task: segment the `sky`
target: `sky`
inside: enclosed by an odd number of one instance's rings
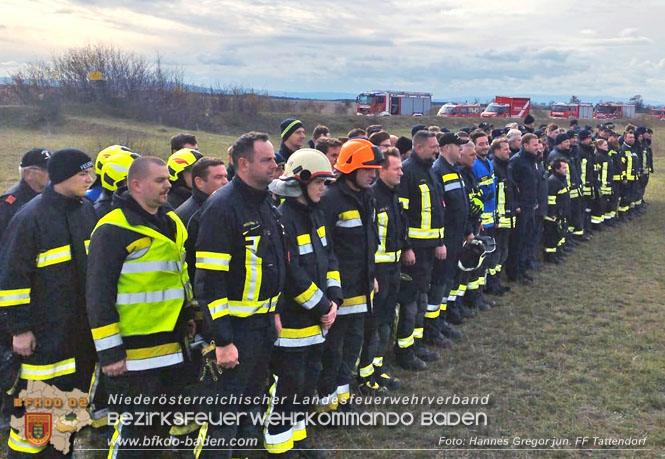
[[[395,1],[322,0],[302,3],[277,0],[115,0],[1,0],[0,5],[0,76],[9,76],[27,62],[49,58],[70,48],[102,42],[154,59],[159,53],[163,64],[182,68],[187,83],[198,85],[231,85],[270,91],[330,92],[357,93],[374,88],[431,92],[436,99],[480,97],[481,101],[490,95],[588,97],[623,100],[639,93],[647,102],[665,103],[665,0],[638,0],[628,3],[609,0],[540,0],[536,2],[419,0]]]

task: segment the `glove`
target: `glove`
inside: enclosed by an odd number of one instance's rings
[[[475,218],[479,217],[482,213],[484,209],[484,204],[479,198],[475,197],[470,200],[470,217]]]
[[[201,353],[203,358],[203,363],[200,376],[199,381],[203,382],[208,372],[213,381],[218,381],[220,375],[222,374],[223,370],[217,366],[216,353],[215,351],[216,347],[214,340],[209,345],[201,349]]]

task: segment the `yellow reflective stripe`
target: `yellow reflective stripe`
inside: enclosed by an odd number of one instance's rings
[[[413,337],[417,339],[421,339],[423,336],[424,329],[422,328],[414,328]]]
[[[93,339],[96,340],[105,338],[115,334],[120,333],[119,323],[115,322],[117,323],[112,323],[104,326],[91,329]]]
[[[259,295],[262,278],[262,258],[256,255],[260,241],[261,236],[245,236],[246,241],[251,243],[250,245],[246,245],[245,256],[245,279],[242,300],[246,302],[250,302],[259,300]]]
[[[323,294],[313,282],[312,282],[306,290],[300,294],[294,297],[294,300],[305,308],[307,309],[311,309],[319,303],[323,297]]]
[[[89,251],[90,239],[88,239],[84,241],[84,245],[86,254],[88,254]]]
[[[360,215],[358,210],[351,210],[349,211],[343,212],[338,215],[338,219],[341,220],[346,220],[359,219]]]
[[[402,197],[398,197],[399,201],[402,205],[403,209],[408,210],[409,208],[409,198]]]
[[[170,343],[151,347],[135,349],[127,349],[126,352],[128,360],[138,360],[167,355],[181,352],[181,348],[179,343]]]
[[[499,182],[497,186],[497,214],[500,218],[505,215],[505,185],[503,182]]]
[[[13,306],[30,303],[30,288],[24,288],[22,289],[0,290],[0,307]]]
[[[300,329],[294,329],[284,328],[282,329],[279,337],[282,338],[296,339],[297,338],[305,338],[320,335],[322,332],[320,325],[312,326]]]
[[[377,226],[379,241],[377,252],[386,252],[386,243],[389,217],[387,212],[380,212],[377,216]]]
[[[195,267],[198,269],[204,269],[222,271],[228,271],[229,269],[231,259],[231,255],[227,253],[223,253],[204,251],[196,251],[196,262]]]
[[[414,337],[412,333],[411,335],[405,338],[399,339],[397,341],[399,347],[402,348],[407,348],[413,345],[414,343]]]
[[[420,184],[419,187],[421,191],[421,220],[420,229],[427,229],[431,228],[431,202],[430,197],[429,188],[427,184]]]
[[[8,440],[8,444],[9,448],[13,450],[30,454],[36,454],[42,451],[48,447],[48,445],[38,446],[33,445],[29,443],[26,439],[22,437],[11,428],[10,433]]]
[[[39,254],[36,261],[37,265],[37,268],[41,268],[69,261],[71,260],[71,247],[68,243],[67,245],[48,250]]]
[[[196,446],[193,451],[195,459],[198,459],[202,450],[207,434],[209,423],[204,423],[199,430],[197,439]]]
[[[408,234],[409,238],[416,239],[436,239],[440,237],[442,229],[426,229],[409,227]]]
[[[208,309],[210,313],[213,320],[229,315],[228,302],[228,298],[223,298],[212,301],[208,305]]]
[[[455,173],[450,173],[442,176],[442,179],[444,183],[449,181],[458,179],[459,178],[459,174]]]
[[[317,228],[317,234],[319,237],[323,246],[327,246],[326,230],[325,226],[320,226],[322,227]]]
[[[298,245],[312,244],[311,243],[311,238],[309,234],[303,234],[297,236],[297,241]]]
[[[401,250],[394,252],[376,252],[375,257],[375,263],[390,263],[399,261],[401,254]]]
[[[374,367],[372,363],[364,367],[360,368],[359,369],[359,373],[360,377],[365,378],[371,376],[374,372]]]
[[[327,274],[327,281],[326,286],[327,288],[334,287],[340,287],[341,289],[341,284],[339,271],[328,271]]]
[[[300,255],[304,255],[313,252],[313,247],[311,242],[311,238],[309,234],[304,234],[296,236],[299,253]]]
[[[489,178],[483,181],[479,182],[479,186],[486,186],[490,185],[494,183],[494,179],[493,178]]]
[[[46,380],[69,374],[72,374],[76,372],[76,366],[74,357],[56,363],[43,365],[21,363],[21,378],[28,380]]]
[[[343,302],[343,306],[350,306],[364,304],[366,303],[366,295],[362,295],[348,298],[344,298]]]
[[[550,196],[548,196],[548,204],[551,205],[556,205],[556,196],[552,195]]]
[[[278,295],[269,300],[249,301],[244,301],[228,300],[229,312],[230,315],[236,317],[248,317],[252,315],[273,312],[275,309],[279,295]]]

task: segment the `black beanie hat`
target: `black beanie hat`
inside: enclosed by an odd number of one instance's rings
[[[400,152],[401,155],[404,155],[409,152],[412,148],[412,140],[406,137],[402,136],[400,137],[399,137],[396,143],[396,147]]]
[[[411,133],[412,139],[418,131],[423,130],[427,130],[426,125],[422,124],[417,124],[413,126],[412,125]]]
[[[54,185],[62,182],[82,171],[94,167],[92,160],[86,153],[76,149],[65,149],[56,151],[48,161],[48,165],[49,179]]]
[[[525,117],[524,122],[524,124],[530,124],[535,122],[535,118],[530,114],[529,114]]]
[[[555,145],[558,145],[563,143],[564,141],[569,140],[569,138],[566,133],[561,133],[557,135],[555,139]]]
[[[280,125],[281,133],[281,137],[282,141],[287,140],[295,131],[301,127],[305,128],[304,127],[303,123],[299,120],[293,118],[289,118],[282,121]]]

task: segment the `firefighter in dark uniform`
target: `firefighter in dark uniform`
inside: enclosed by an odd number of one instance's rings
[[[439,151],[439,145],[434,132],[418,130],[413,137],[413,149],[409,157],[403,164],[404,175],[400,181],[399,198],[407,212],[408,224],[408,236],[405,248],[402,252],[403,273],[399,296],[400,316],[397,331],[396,361],[402,368],[417,371],[426,368],[425,362],[438,360],[438,354],[427,349],[422,342],[425,316],[428,305],[428,294],[430,287],[434,259],[443,260],[446,256],[446,248],[444,244],[444,220],[443,189],[441,182],[432,169],[432,165]]]
[[[634,150],[635,136],[633,131],[625,131],[623,137],[623,143],[620,148],[619,155],[621,159],[621,168],[622,188],[619,203],[619,219],[624,221],[633,217],[631,211],[635,205],[635,192],[637,177],[637,154]]]
[[[650,128],[646,128],[646,131],[644,135],[644,140],[646,147],[645,154],[643,162],[644,166],[643,171],[644,174],[643,187],[645,191],[649,181],[650,174],[654,172],[653,163],[653,155],[652,142],[653,130]],[[648,204],[643,198],[643,205],[645,208]]]
[[[584,221],[584,231],[588,233],[592,230],[591,218],[592,204],[596,196],[597,191],[596,187],[595,166],[595,153],[590,131],[583,130],[578,133],[578,152],[580,159],[581,172],[580,177],[582,189],[581,199]]]
[[[501,277],[508,255],[509,241],[511,232],[515,227],[516,212],[513,191],[513,185],[508,175],[508,162],[510,158],[510,149],[507,140],[499,138],[493,141],[491,145],[492,158],[496,177],[496,209],[497,213],[496,218],[496,256],[497,264],[495,269],[497,282],[489,292],[500,295],[510,290],[510,288],[502,284]]]
[[[285,161],[289,158],[291,154],[303,146],[305,137],[306,137],[305,130],[303,123],[299,120],[290,118],[284,120],[280,123],[281,141],[279,152]]]
[[[277,307],[277,316],[281,325],[281,332],[276,342],[272,358],[272,365],[275,381],[270,393],[280,402],[271,405],[270,416],[274,413],[293,416],[297,413],[302,416],[293,423],[277,419],[264,429],[264,446],[269,453],[284,453],[292,449],[297,441],[297,448],[309,449],[314,446],[308,444],[303,403],[314,396],[321,368],[321,360],[326,333],[336,319],[337,305],[343,301],[337,262],[332,247],[328,240],[323,212],[318,205],[327,182],[333,179],[334,175],[329,161],[324,154],[314,149],[306,148],[294,152],[287,161],[283,177],[274,181],[270,186],[271,192],[286,198],[279,208],[286,235],[286,244],[290,255],[285,287]]]
[[[172,187],[168,195],[168,203],[172,210],[176,209],[192,196],[192,178],[191,169],[194,163],[204,156],[196,149],[184,148],[170,155],[166,163],[169,171]]]
[[[0,246],[2,242],[2,236],[13,216],[28,202],[43,191],[48,182],[47,162],[51,155],[51,151],[41,148],[36,148],[24,154],[20,164],[21,179],[18,184],[8,190],[0,196]],[[13,398],[3,392],[0,411],[0,425],[2,430],[9,429],[10,417],[13,405]],[[11,335],[7,328],[6,314],[0,307],[0,349],[11,349]]]
[[[453,283],[456,279],[457,266],[463,243],[471,230],[468,224],[468,213],[469,203],[464,181],[458,171],[456,165],[460,155],[460,146],[468,142],[453,133],[446,133],[439,140],[441,152],[433,165],[433,171],[442,183],[446,215],[446,226],[443,241],[446,247],[447,252],[445,260],[435,260],[433,267],[432,282],[428,297],[428,303],[425,324],[425,338],[428,343],[435,344],[442,339],[440,335],[448,339],[457,339],[461,337],[461,333],[450,326],[449,320],[459,322],[451,316],[457,312],[448,309],[448,305],[453,306],[458,289]]]
[[[204,330],[206,337],[215,342],[216,363],[224,370],[218,381],[207,381],[207,390],[222,397],[241,396],[257,397],[263,393],[267,382],[269,361],[278,332],[275,321],[275,309],[285,281],[287,253],[282,226],[278,218],[279,214],[272,204],[267,187],[271,182],[276,168],[273,146],[265,133],[249,132],[237,139],[232,148],[235,173],[233,180],[209,197],[201,208],[200,226],[197,245],[195,295],[204,316]],[[236,435],[238,425],[211,426],[207,430],[207,436],[218,439],[225,438],[227,445]],[[230,404],[221,407],[223,411],[239,413],[258,411],[261,407],[250,405]],[[219,452],[209,451],[203,448],[202,455],[218,456]],[[216,414],[220,407],[207,407]]]
[[[614,174],[613,163],[608,154],[608,142],[604,139],[598,139],[595,143],[595,156],[594,160],[597,192],[592,203],[592,208],[591,223],[594,230],[603,230],[612,217],[609,203],[612,193],[612,178]]]
[[[48,161],[51,156],[51,152],[47,149],[37,148],[29,151],[23,155],[20,165],[21,178],[18,184],[8,190],[0,196],[0,239],[7,228],[13,216],[28,202],[43,191],[49,180],[47,167]]]
[[[102,218],[113,209],[113,194],[117,189],[126,185],[126,180],[128,171],[131,164],[138,155],[134,153],[119,153],[107,158],[101,170],[101,177],[102,191],[94,205],[98,218]]]
[[[28,381],[39,380],[65,391],[77,388],[86,392],[95,363],[94,347],[90,336],[85,305],[85,291],[88,242],[97,219],[91,203],[84,198],[87,190],[92,183],[93,162],[88,155],[78,150],[68,149],[55,152],[48,162],[50,182],[41,194],[25,205],[12,221],[4,237],[3,249],[0,256],[0,308],[5,311],[14,351],[22,357],[18,390],[25,388]],[[9,437],[9,457],[41,453],[49,457],[58,455],[51,445],[36,447],[12,430]],[[17,408],[16,416],[23,416]]]
[[[339,265],[339,272],[343,295],[343,299],[337,311],[337,318],[326,339],[323,358],[323,368],[319,383],[319,395],[328,399],[321,402],[329,408],[336,408],[335,404],[343,404],[345,409],[353,407],[347,403],[350,396],[350,384],[354,368],[359,357],[363,343],[365,314],[372,311],[372,301],[376,288],[374,259],[378,244],[374,199],[370,187],[384,159],[380,149],[364,139],[351,139],[343,145],[334,167],[341,175],[324,193],[320,203],[326,218],[327,233],[332,243]]]
[[[620,153],[620,147],[618,141],[619,136],[615,131],[610,131],[608,138],[608,156],[610,160],[613,173],[612,174],[612,193],[608,200],[608,218],[606,222],[610,226],[616,226],[618,222],[618,207],[623,186],[622,171],[622,162]]]
[[[170,187],[166,164],[159,158],[147,156],[134,160],[128,171],[128,188],[120,188],[114,196],[114,209],[99,221],[91,237],[87,292],[87,306],[90,328],[99,360],[104,386],[110,395],[156,397],[181,393],[183,356],[182,339],[185,333],[185,315],[183,306],[192,299],[192,291],[184,261],[184,242],[187,237],[186,229],[174,212],[164,209]],[[133,454],[126,451],[121,441],[155,435],[165,437],[169,428],[158,423],[148,426],[117,423],[110,447],[109,456]],[[111,411],[119,413],[161,412],[168,409],[155,403],[125,403],[121,401],[110,405]]]
[[[638,178],[636,184],[635,211],[638,215],[643,215],[645,208],[643,205],[643,199],[649,176],[649,170],[648,157],[649,147],[646,140],[647,130],[645,126],[640,126],[635,131],[635,148],[638,160]]]
[[[570,203],[569,189],[567,183],[567,163],[564,158],[554,158],[550,166],[551,170],[551,174],[548,179],[548,203],[547,214],[544,220],[543,238],[546,262],[559,264],[562,260],[559,250],[563,243],[563,240],[568,229],[568,223],[566,220],[569,213],[568,207]]]
[[[370,393],[384,389],[393,390],[399,388],[399,380],[391,377],[384,364],[384,356],[390,341],[396,314],[397,299],[400,283],[400,263],[401,251],[406,240],[408,224],[405,213],[398,199],[398,187],[403,174],[401,156],[396,148],[388,147],[383,152],[385,159],[379,172],[379,177],[371,187],[376,201],[376,218],[379,241],[375,257],[376,277],[379,289],[374,299],[372,312],[365,316],[365,336],[359,364],[360,386]]]

